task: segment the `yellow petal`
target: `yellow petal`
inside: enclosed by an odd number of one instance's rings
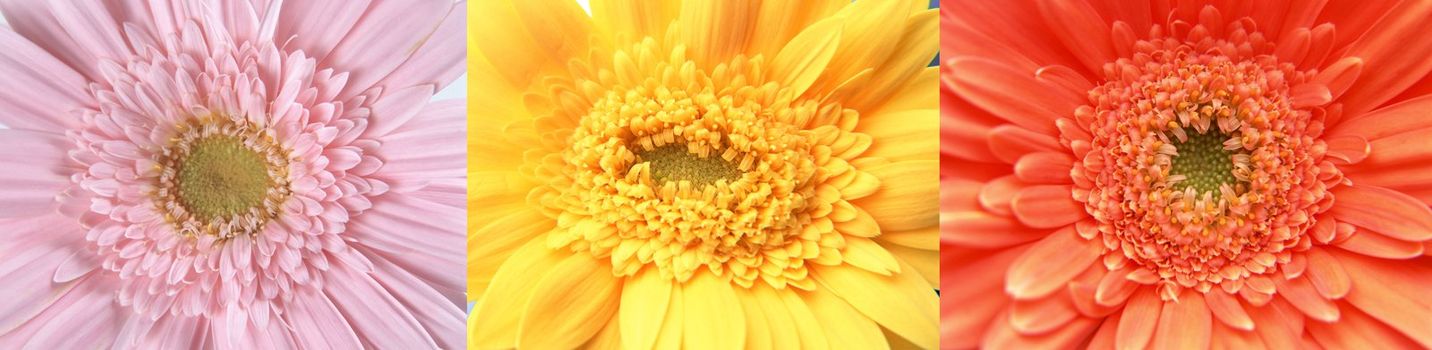
[[[483,225],[471,233],[468,238],[469,297],[474,300],[482,295],[487,283],[471,283],[475,281],[490,281],[499,269],[519,248],[548,231],[554,226],[554,222],[537,212],[524,206],[520,209],[504,212],[508,215],[485,224],[473,221],[473,225]]]
[[[622,341],[620,329],[617,318],[614,316],[609,320],[603,323],[606,325],[588,342],[580,348],[587,349],[602,350],[609,349],[620,349],[622,346]]]
[[[759,6],[754,0],[691,0],[683,3],[679,18],[684,42],[689,49],[693,59],[709,68],[717,64],[726,62],[745,51],[747,40],[753,28]]]
[[[889,57],[880,64],[875,76],[866,84],[866,88],[847,101],[847,105],[862,110],[872,110],[888,99],[909,80],[916,77],[930,65],[939,50],[939,17],[937,9],[930,9],[912,14],[904,26],[899,42]],[[927,87],[933,91],[938,88],[932,81]],[[929,100],[934,103],[939,100]]]
[[[803,298],[818,322],[824,328],[826,336],[834,348],[853,349],[888,349],[889,345],[882,333],[880,326],[864,315],[859,312],[841,298],[822,288],[818,288],[814,291],[804,294]]]
[[[741,302],[746,321],[746,334],[747,342],[744,349],[756,350],[777,349],[790,349],[774,347],[774,337],[790,337],[795,335],[776,333],[771,324],[771,320],[766,314],[756,296],[747,289],[737,292],[737,299]]]
[[[566,256],[570,254],[545,248],[545,239],[538,238],[530,241],[521,248],[498,269],[489,288],[479,298],[474,307],[469,325],[469,349],[503,349],[515,347],[517,342],[518,324],[524,312],[523,308],[532,297],[538,281],[543,277]]]
[[[685,302],[683,296],[683,288],[679,285],[674,285],[671,291],[671,297],[670,304],[667,308],[667,313],[660,325],[660,330],[658,334],[655,349],[676,349],[680,348],[683,340],[683,331],[686,322],[686,318]]]
[[[883,231],[897,231],[927,228],[938,224],[939,168],[939,160],[919,160],[890,163],[871,167],[866,171],[880,179],[882,187],[871,196],[852,201],[852,203],[870,213],[880,225]]]
[[[610,37],[620,39],[612,43],[621,45],[641,40],[646,37],[661,39],[671,23],[676,17],[680,9],[681,3],[673,1],[647,0],[592,0],[590,5],[594,22]]]
[[[593,322],[593,320],[608,320],[618,311],[621,285],[617,277],[613,276],[608,265],[586,254],[574,254],[565,258],[537,283],[531,299],[527,301],[518,332],[518,347],[526,349],[570,349],[586,342],[605,326],[605,322]]]
[[[829,91],[839,84],[868,68],[873,68],[884,62],[898,44],[911,10],[907,4],[899,1],[883,1],[867,0],[857,1],[841,10],[835,17],[842,17],[846,19],[838,52],[830,65],[832,71],[827,73],[814,90],[821,91]]]
[[[929,283],[931,289],[940,289],[940,250],[925,250],[890,244],[886,244],[882,242],[881,245],[899,260],[908,268],[913,268],[915,272],[919,273],[921,277]],[[907,272],[911,270],[906,269]]]
[[[545,56],[535,37],[529,34],[527,26],[517,12],[510,0],[502,1],[476,1],[468,5],[469,18],[481,18],[469,22],[469,42],[473,55],[480,56],[493,67],[501,67],[495,71],[512,86],[525,90],[548,65],[556,64]],[[479,91],[483,89],[475,88],[470,91]]]
[[[791,89],[794,96],[800,96],[820,77],[837,51],[841,36],[842,22],[841,18],[829,18],[816,23],[801,32],[782,48],[772,61],[772,79]]]
[[[662,327],[668,308],[672,305],[673,281],[662,277],[654,268],[647,268],[626,280],[621,298],[621,307],[618,313],[623,341],[622,348],[630,350],[643,350],[652,349],[655,344]]]
[[[735,286],[708,272],[698,272],[682,286],[683,307],[687,318],[699,322],[686,322],[683,330],[684,348],[691,349],[741,349],[745,343],[746,317],[741,309],[741,305],[735,294]]]
[[[850,4],[849,0],[807,0],[803,1],[764,1],[762,5],[755,31],[756,35],[750,38],[750,49],[748,53],[752,55],[759,54],[771,57],[808,26],[833,14],[841,8]]]
[[[847,302],[862,314],[921,347],[934,348],[938,346],[939,301],[927,281],[912,270],[906,273],[898,273],[888,277],[878,275],[846,265],[813,267],[812,274],[823,287]]]
[[[872,115],[916,109],[940,109],[939,90],[939,67],[925,67],[915,76],[902,82],[902,85],[878,106],[873,109]]]
[[[865,116],[861,118],[856,130],[870,135],[873,139],[872,147],[863,155],[869,157],[883,157],[892,161],[921,160],[938,160],[940,153],[940,111],[936,109],[920,109]]]
[[[939,249],[939,238],[940,232],[938,226],[914,230],[891,232],[887,232],[876,238],[879,241],[883,243],[890,243],[916,249],[936,251]]]
[[[900,267],[893,256],[887,250],[868,238],[858,237],[845,237],[846,245],[842,251],[844,261],[856,267],[885,276],[900,272]]]
[[[799,347],[782,347],[782,349],[825,349],[829,347],[825,329],[805,301],[790,288],[778,290],[763,284],[758,284],[752,291],[757,294],[757,300],[763,304],[766,310],[773,310],[767,314],[775,316],[777,320],[781,314],[789,316],[791,328],[795,330],[795,334],[799,341]]]

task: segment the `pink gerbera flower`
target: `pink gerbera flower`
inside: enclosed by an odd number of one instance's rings
[[[32,1],[9,0],[0,4],[14,31],[0,28],[0,123],[12,129],[0,129],[0,317],[0,348],[387,348],[458,347],[463,346],[464,102],[428,102],[435,92],[463,72],[465,5],[460,1]]]
[[[1432,41],[1421,38],[1432,29],[1432,1],[1135,1],[1027,0],[946,2],[943,13],[943,196],[942,201],[943,345],[950,348],[1276,348],[1432,348],[1432,305],[1425,297],[1432,284],[1432,176],[1432,58]]]

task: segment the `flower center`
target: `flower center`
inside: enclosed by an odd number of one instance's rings
[[[727,160],[711,154],[700,154],[689,151],[687,146],[671,144],[648,150],[640,150],[635,153],[640,161],[649,164],[652,179],[658,183],[686,181],[698,187],[715,184],[718,180],[733,181],[739,177],[742,173],[736,166]]]
[[[190,152],[179,161],[178,196],[182,204],[202,220],[212,220],[244,213],[261,205],[271,183],[268,174],[267,163],[259,153],[244,146],[241,140],[232,136],[222,135],[199,139],[191,145]]]
[[[644,58],[633,62],[627,52],[615,53],[612,67],[551,81],[559,84],[544,91],[568,92],[552,99],[565,101],[551,116],[539,118],[537,125],[552,128],[550,138],[563,140],[559,150],[544,157],[533,171],[537,176],[548,175],[547,186],[535,189],[528,198],[549,209],[559,226],[548,235],[548,248],[585,252],[611,263],[613,275],[629,276],[648,266],[665,278],[683,283],[703,269],[745,288],[761,281],[775,288],[814,288],[816,282],[807,275],[810,264],[840,264],[845,241],[832,222],[855,220],[858,215],[836,186],[822,184],[827,181],[854,181],[863,174],[822,144],[842,137],[833,119],[856,116],[853,112],[807,100],[794,100],[782,85],[764,81],[763,57],[738,57],[707,72],[685,58],[685,49],[678,46],[668,55],[652,55],[663,50],[650,38],[632,48]],[[827,125],[809,130],[806,125]]]
[[[225,239],[238,235],[257,234],[267,222],[278,215],[282,203],[290,195],[286,154],[265,129],[245,121],[211,117],[204,117],[176,127],[177,135],[171,144],[162,151],[159,164],[161,170],[156,191],[156,205],[180,234],[191,237],[206,236]]]
[[[1193,188],[1198,193],[1210,192],[1217,193],[1222,185],[1232,185],[1237,180],[1233,174],[1233,152],[1225,148],[1224,143],[1228,137],[1221,132],[1214,130],[1201,133],[1186,129],[1183,133],[1188,134],[1186,141],[1175,141],[1173,145],[1178,153],[1172,160],[1171,174],[1185,176],[1182,185],[1186,188]]]
[[[1249,277],[1273,272],[1294,247],[1307,244],[1303,236],[1337,178],[1319,176],[1321,116],[1293,104],[1291,88],[1309,79],[1307,74],[1267,56],[1226,55],[1216,50],[1201,50],[1177,40],[1156,39],[1139,43],[1142,51],[1104,67],[1110,79],[1090,91],[1090,105],[1075,110],[1075,120],[1089,133],[1088,156],[1077,163],[1076,194],[1097,221],[1107,249],[1118,258],[1105,260],[1118,267],[1126,263],[1156,272],[1161,294],[1166,299],[1176,298],[1178,288],[1194,288],[1201,291],[1231,282],[1234,289]]]

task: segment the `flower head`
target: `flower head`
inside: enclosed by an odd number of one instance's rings
[[[1422,183],[1387,177],[1415,166],[1407,161],[1432,149],[1404,140],[1428,127],[1411,113],[1432,108],[1423,96],[1431,63],[1407,59],[1391,45],[1394,40],[1426,30],[1422,20],[1432,9],[1425,1],[1351,9],[1351,3],[1270,2],[1268,7],[1172,6],[1159,2],[1119,8],[1079,1],[1019,1],[1005,5],[946,3],[943,96],[946,102],[942,218],[945,278],[944,344],[953,347],[1033,345],[1102,348],[1244,347],[1291,348],[1310,342],[1326,348],[1365,346],[1392,348],[1432,345],[1425,318],[1432,313],[1408,288],[1432,276],[1432,261],[1422,255],[1432,232],[1429,199],[1414,190]],[[1031,21],[997,22],[1013,13],[1036,13]],[[1408,49],[1428,52],[1432,45],[1418,43]]]
[[[436,89],[456,78],[464,52],[449,47],[465,25],[461,8],[448,1],[426,1],[416,7],[389,2],[316,8],[309,2],[175,2],[173,8],[149,4],[126,8],[55,1],[3,3],[16,31],[0,30],[5,65],[22,79],[7,79],[0,105],[7,112],[0,122],[16,129],[0,131],[0,140],[32,153],[6,153],[0,164],[28,164],[17,173],[21,181],[0,183],[0,196],[23,198],[21,205],[0,209],[0,225],[8,243],[0,254],[29,264],[1,275],[20,280],[20,307],[3,313],[0,344],[43,348],[268,347],[461,346],[461,275],[435,269],[434,263],[455,267],[461,260],[461,250],[435,251],[431,258],[406,256],[413,249],[460,242],[463,157],[460,152],[462,103],[427,103]],[[304,28],[317,16],[332,30],[322,37]],[[391,30],[389,20],[429,24]],[[21,84],[45,82],[40,90],[26,90]],[[433,140],[455,150],[431,151]],[[433,215],[420,221],[409,217],[418,213]],[[13,258],[32,251],[41,258]]]
[[[925,67],[934,55],[936,13],[922,1],[856,1],[783,8],[783,2],[659,1],[595,3],[590,17],[570,1],[497,1],[474,10],[502,19],[474,27],[477,81],[496,90],[474,97],[472,200],[471,234],[470,297],[475,298],[471,348],[571,348],[582,344],[645,347],[668,345],[796,348],[843,340],[861,348],[908,342],[929,348],[937,345],[935,308],[936,152],[934,85],[937,70]]]

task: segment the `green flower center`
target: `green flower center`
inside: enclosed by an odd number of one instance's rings
[[[1237,180],[1233,174],[1233,152],[1225,149],[1223,143],[1229,137],[1218,130],[1211,130],[1201,134],[1191,128],[1186,128],[1187,140],[1183,142],[1173,141],[1178,155],[1172,158],[1172,164],[1171,175],[1182,175],[1187,178],[1180,183],[1186,188],[1193,187],[1198,193],[1209,192],[1218,193],[1219,187],[1224,184],[1234,184]]]
[[[195,140],[188,154],[178,161],[178,198],[187,209],[201,219],[208,220],[231,217],[249,212],[262,206],[268,191],[272,186],[267,162],[263,155],[244,145],[240,138],[224,135],[214,135]]]
[[[652,180],[657,183],[688,181],[696,188],[700,188],[706,185],[715,184],[718,180],[734,181],[743,174],[736,165],[713,153],[705,157],[688,151],[686,145],[674,144],[670,144],[635,153],[641,162],[649,163]]]

